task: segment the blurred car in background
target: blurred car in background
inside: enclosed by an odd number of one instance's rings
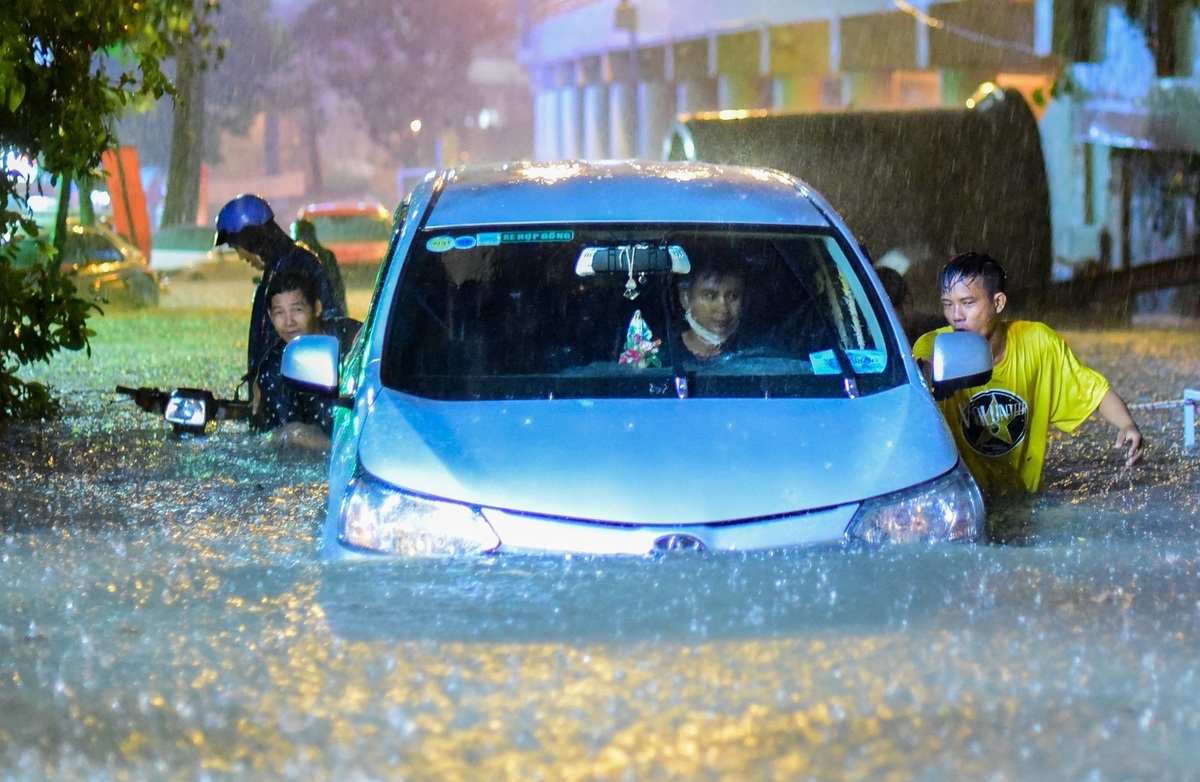
[[[193,268],[202,264],[215,261],[238,261],[236,252],[227,246],[213,247],[215,231],[213,227],[196,225],[179,225],[162,228],[155,232],[152,238],[152,245],[150,267],[154,272],[169,273]]]
[[[61,257],[61,271],[72,278],[80,295],[101,304],[121,304],[136,307],[156,306],[159,302],[160,287],[157,278],[149,268],[144,254],[133,244],[103,225],[86,226],[71,225],[64,240]]]
[[[386,208],[377,202],[360,201],[356,202],[332,202],[308,204],[299,210],[296,220],[306,220],[313,223],[318,241],[335,254],[339,265],[380,264],[386,251],[392,230],[392,217]],[[296,236],[294,223],[291,235]]]

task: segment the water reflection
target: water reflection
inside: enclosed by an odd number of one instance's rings
[[[655,642],[684,643],[755,638],[785,638],[834,629],[842,633],[874,633],[933,619],[977,581],[986,563],[975,546],[850,554],[837,550],[798,551],[745,556],[683,554],[669,557],[547,558],[509,557],[466,561],[398,563],[340,563],[324,567],[317,598],[333,631],[346,638],[491,643],[600,643]],[[881,583],[894,587],[881,594]]]
[[[171,440],[163,424],[81,391],[63,422],[9,428],[0,440],[0,741],[0,769],[11,778],[533,779],[954,778],[1182,779],[1194,775],[1193,745],[1200,736],[1200,538],[1197,534],[1197,456],[1182,451],[1178,408],[1138,416],[1151,447],[1144,466],[1123,475],[1103,421],[1055,439],[1046,484],[1020,544],[898,549],[850,554],[821,550],[756,555],[643,558],[511,557],[454,561],[322,563],[314,535],[325,502],[322,462],[269,452],[237,426],[223,427],[204,442]],[[1070,336],[1082,359],[1104,371],[1132,402],[1175,396],[1190,379],[1200,335],[1115,333]]]

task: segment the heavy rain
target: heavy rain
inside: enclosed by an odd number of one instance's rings
[[[1200,453],[1189,447],[1196,377],[1200,167],[1194,62],[1200,24],[1185,3],[867,2],[852,16],[839,1],[674,4],[663,0],[510,0],[503,41],[474,49],[489,23],[479,0],[431,3],[429,17],[398,13],[413,3],[354,3],[358,10],[387,7],[392,26],[333,0],[232,1],[214,21],[228,48],[207,77],[209,137],[187,147],[196,194],[170,188],[174,133],[170,111],[123,116],[119,137],[142,155],[145,220],[156,232],[145,266],[165,283],[157,307],[108,306],[89,320],[91,346],[21,368],[21,378],[47,384],[64,407],[61,417],[0,425],[0,779],[522,779],[1170,780],[1194,778],[1200,727]],[[389,214],[431,167],[521,159],[658,157],[800,169],[834,204],[877,260],[907,276],[917,308],[935,311],[934,262],[974,241],[1015,259],[1021,314],[1045,320],[1128,401],[1147,443],[1145,460],[1126,470],[1111,427],[1095,414],[1073,434],[1053,432],[1042,491],[1000,542],[634,556],[516,556],[328,561],[318,551],[328,492],[326,454],[292,450],[236,421],[220,421],[204,435],[182,435],[113,389],[194,387],[241,396],[253,271],[234,257],[210,254],[214,212],[237,192],[268,194],[282,228],[310,201],[362,202]],[[169,228],[199,231],[204,264],[166,265]],[[374,268],[346,270],[351,316],[367,313]]]
[[[213,302],[246,300],[251,285],[235,274],[230,281],[177,282],[158,311],[113,312],[97,320],[92,356],[65,353],[34,373],[60,391],[68,411],[60,421],[10,425],[4,435],[0,553],[6,598],[0,606],[0,768],[17,778],[554,778],[996,778],[1174,779],[1191,773],[1191,746],[1200,734],[1200,599],[1196,456],[1184,449],[1182,390],[1190,382],[1200,338],[1191,327],[1064,332],[1082,359],[1106,373],[1134,407],[1150,445],[1145,463],[1125,472],[1106,423],[1096,418],[1053,443],[1045,490],[1021,539],[1008,544],[660,557],[524,557],[329,564],[318,557],[315,533],[325,511],[324,462],[274,448],[237,422],[219,423],[209,436],[185,438],[111,390],[119,383],[198,384],[215,376],[237,377],[246,308],[214,309]],[[351,310],[365,307],[367,290],[351,289]]]

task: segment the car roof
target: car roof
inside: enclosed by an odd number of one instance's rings
[[[514,163],[455,169],[442,173],[440,191],[425,225],[431,228],[447,228],[459,225],[574,223],[646,223],[673,222],[830,227],[824,202],[800,180],[779,171],[738,166],[688,162],[632,161],[562,161],[542,163]]]
[[[354,202],[333,202],[311,203],[301,208],[296,219],[306,219],[316,216],[320,217],[331,216],[350,216],[365,215],[382,218],[390,221],[391,215],[383,205],[376,202],[362,201]]]

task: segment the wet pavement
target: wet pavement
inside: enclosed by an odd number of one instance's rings
[[[1187,779],[1196,775],[1193,749],[1200,737],[1200,545],[1197,541],[1197,457],[1182,449],[1182,405],[1135,406],[1180,399],[1184,388],[1199,385],[1200,329],[1066,332],[1080,358],[1102,370],[1134,409],[1150,444],[1145,465],[1123,473],[1109,426],[1096,418],[1053,444],[1044,492],[1026,535],[1013,544],[888,550],[857,554],[809,550],[761,555],[646,558],[515,557],[433,562],[322,563],[314,537],[326,501],[323,458],[279,452],[231,423],[206,438],[184,440],[110,391],[113,384],[209,386],[234,375],[244,354],[244,291],[236,284],[229,304],[177,286],[157,313],[114,314],[98,321],[91,362],[73,353],[33,372],[58,388],[68,410],[58,422],[12,425],[0,437],[0,779],[996,779]],[[167,330],[179,347],[148,356],[138,346]]]

